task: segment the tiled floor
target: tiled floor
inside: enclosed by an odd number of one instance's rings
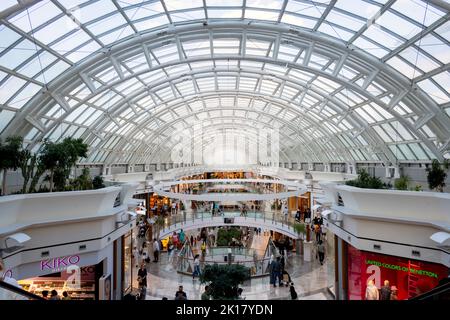
[[[158,263],[149,263],[147,267],[149,272],[147,294],[146,299],[151,300],[160,300],[163,296],[173,300],[179,285],[183,285],[184,290],[187,294],[189,300],[199,300],[204,288],[198,279],[193,280],[190,276],[177,273],[175,263],[169,263],[167,253],[162,253]],[[287,268],[295,285],[299,300],[316,300],[333,299],[327,290],[327,262],[322,266],[315,260],[311,262],[307,262],[303,261],[303,257],[294,254],[288,259]],[[274,287],[269,284],[269,276],[253,278],[242,285],[243,291],[242,297],[249,300],[290,299],[289,287]],[[266,239],[262,236],[256,236],[253,241],[255,245],[266,243]],[[134,270],[133,280],[137,278],[136,274],[138,270]],[[133,285],[137,288],[137,282]]]

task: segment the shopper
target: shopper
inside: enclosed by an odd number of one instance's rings
[[[185,234],[182,228],[179,234],[179,239],[182,245],[184,244],[185,240]]]
[[[206,243],[204,240],[201,246],[201,250],[203,260],[206,256]]]
[[[175,300],[187,300],[187,296],[185,292],[183,290],[183,286],[179,286],[179,288],[175,295]]]
[[[290,287],[290,291],[291,299],[293,300],[297,300],[298,298],[298,296],[295,289],[294,284],[295,283],[291,282]]]
[[[379,293],[378,288],[374,285],[374,281],[373,280],[369,280],[366,290],[365,297],[366,300],[379,300]]]
[[[323,263],[325,255],[325,247],[322,241],[319,241],[318,248],[317,247],[319,259],[321,265],[323,265]]]
[[[51,293],[50,299],[48,300],[61,300],[56,290],[52,290]]]
[[[238,288],[237,291],[237,300],[244,300],[246,299],[242,297],[243,288],[242,290],[242,288]]]
[[[280,257],[277,257],[275,261],[272,261],[271,265],[270,266],[271,273],[270,280],[270,284],[274,284],[273,285],[275,288],[276,286],[277,277],[280,287],[282,284],[281,271]]]
[[[380,290],[380,300],[390,300],[391,292],[391,288],[388,280],[385,280],[383,285]]]
[[[71,298],[68,294],[67,291],[65,291],[62,293],[63,297],[62,300],[71,300]]]
[[[47,300],[48,300],[48,292],[49,294],[48,290],[43,290],[42,293],[42,297]]]
[[[138,271],[138,281],[139,287],[147,287],[147,270],[145,266],[145,264],[142,264],[140,269]]]
[[[194,261],[194,270],[192,275],[193,281],[195,277],[196,276],[200,276],[200,261],[198,253],[196,256],[195,254]]]
[[[201,296],[201,300],[210,300],[211,297],[209,291],[209,286],[205,286],[205,289]]]
[[[160,250],[159,243],[156,238],[154,238],[153,247],[154,258],[154,262],[158,262],[159,260],[159,252]]]

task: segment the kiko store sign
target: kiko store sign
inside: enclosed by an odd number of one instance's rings
[[[73,255],[45,259],[31,263],[25,264],[10,268],[7,265],[2,273],[6,276],[8,276],[17,279],[17,280],[49,274],[71,270],[78,267],[82,269],[82,267],[95,265],[105,258],[98,254],[98,252],[92,252],[92,253]]]
[[[40,261],[40,271],[48,271],[57,272],[65,270],[70,266],[76,265],[79,264],[80,260],[81,259],[79,255],[70,255],[72,256],[59,257]]]

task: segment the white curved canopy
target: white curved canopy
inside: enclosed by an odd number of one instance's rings
[[[443,1],[347,0],[316,1],[290,0],[152,0],[43,0],[7,1],[0,2],[0,105],[0,137],[16,134],[24,136],[30,149],[37,150],[44,139],[58,140],[66,136],[81,137],[91,146],[87,162],[104,163],[151,163],[168,161],[172,150],[180,148],[178,136],[189,131],[194,138],[199,131],[203,139],[192,139],[206,149],[222,131],[242,139],[248,144],[257,143],[257,130],[280,128],[280,159],[293,162],[320,161],[381,161],[392,164],[404,160],[424,160],[450,158],[450,39],[449,4]]]

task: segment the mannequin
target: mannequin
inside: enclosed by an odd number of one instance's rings
[[[378,288],[374,285],[374,281],[373,280],[369,280],[367,285],[366,292],[365,296],[366,300],[379,300],[379,293]]]

